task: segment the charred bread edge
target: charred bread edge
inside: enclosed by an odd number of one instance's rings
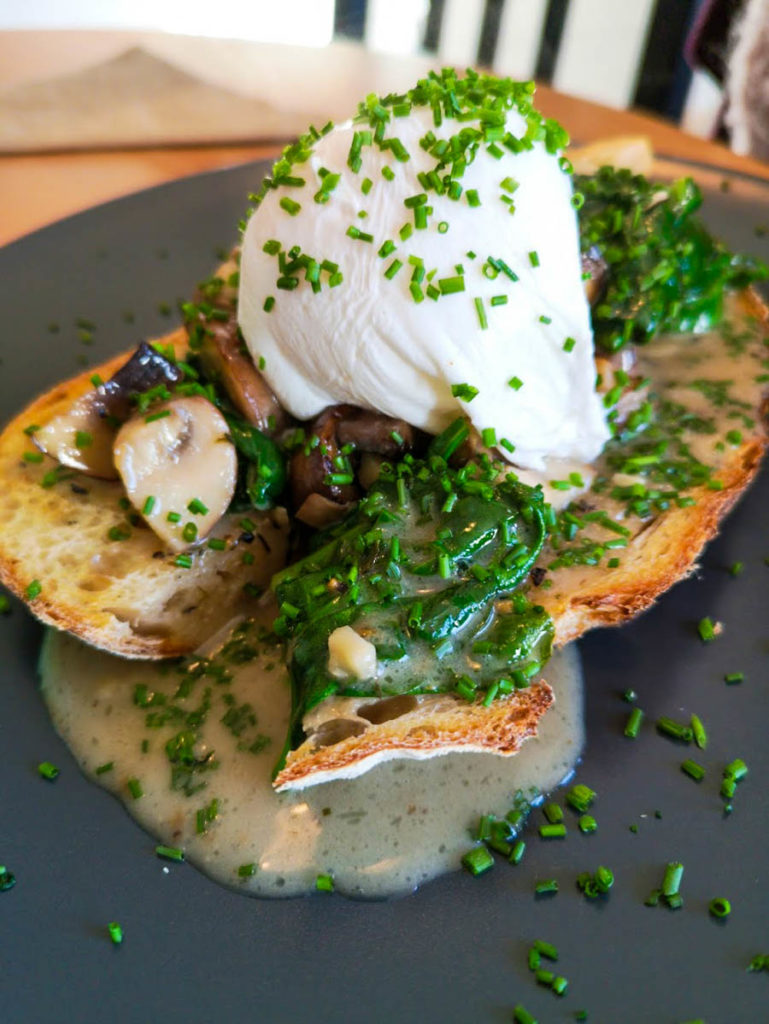
[[[25,591],[29,581],[29,574],[24,572],[24,555],[7,552],[0,547],[0,582],[18,597],[26,602],[35,616],[46,625],[71,632],[87,643],[125,657],[157,659],[182,655],[189,652],[189,645],[170,637],[144,636],[133,633],[113,638],[109,648],[105,647],[104,630],[85,619],[80,609],[46,594],[45,588],[32,604],[26,597]],[[31,423],[44,423],[65,403],[69,404],[92,387],[91,378],[97,373],[106,381],[133,354],[127,351],[66,381],[59,383],[31,403],[7,425],[0,435],[0,452],[8,445],[16,443],[20,432]],[[178,356],[187,349],[187,333],[182,327],[156,340],[165,345],[172,344]]]

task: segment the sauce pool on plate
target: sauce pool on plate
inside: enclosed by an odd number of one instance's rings
[[[472,842],[470,832],[483,812],[506,813],[518,792],[527,797],[552,789],[571,774],[583,745],[582,680],[578,653],[574,644],[552,657],[545,674],[556,695],[556,704],[540,721],[539,732],[514,758],[462,752],[422,761],[397,760],[380,765],[357,779],[327,783],[298,792],[274,793],[269,776],[289,722],[290,696],[287,674],[273,651],[263,649],[239,665],[237,653],[224,671],[207,677],[151,663],[130,662],[92,649],[66,634],[48,632],[41,659],[42,690],[55,726],[88,776],[119,796],[136,820],[163,843],[184,850],[186,857],[216,881],[257,896],[294,896],[314,891],[318,875],[331,874],[336,890],[350,896],[374,898],[405,894],[434,877],[457,869]],[[194,755],[203,770],[185,773],[183,760],[170,761],[190,721],[182,713],[204,719],[195,733]]]

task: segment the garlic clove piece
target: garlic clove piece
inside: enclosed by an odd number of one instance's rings
[[[115,439],[113,453],[115,466],[125,486],[128,498],[158,536],[175,552],[183,551],[206,535],[226,511],[234,493],[237,475],[237,457],[235,447],[228,438],[228,429],[225,419],[212,403],[200,396],[176,398],[152,409],[150,415],[134,417],[121,427]]]

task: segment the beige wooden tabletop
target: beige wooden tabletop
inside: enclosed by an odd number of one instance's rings
[[[256,139],[236,144],[178,145],[9,154],[0,155],[0,246],[60,218],[105,201],[179,177],[275,155],[281,146],[279,142]],[[313,109],[327,108],[330,117],[340,116],[367,92],[406,86],[431,65],[427,57],[409,58],[372,55],[357,46],[337,43],[321,52],[289,47],[264,47],[261,64],[266,90],[276,66],[291,83],[293,96],[313,95]],[[560,94],[542,85],[537,92],[538,104],[544,113],[561,121],[578,143],[618,134],[647,134],[658,156],[700,162],[726,170],[741,171],[769,179],[769,165],[736,155],[722,145],[682,133],[670,123],[632,111],[618,111]],[[93,32],[0,32],[0,87],[73,70],[92,59],[102,59],[135,41],[136,34]],[[319,69],[329,69],[318,92]]]

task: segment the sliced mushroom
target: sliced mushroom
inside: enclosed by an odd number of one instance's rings
[[[306,513],[314,515],[317,509],[312,505],[305,506],[310,495],[318,495],[342,507],[342,514],[349,503],[357,500],[359,492],[355,483],[332,483],[332,479],[339,476],[339,460],[342,447],[351,446],[356,463],[368,454],[393,459],[399,457],[414,445],[414,429],[404,421],[348,405],[337,405],[324,410],[309,427],[307,433],[320,441],[312,447],[296,449],[289,467],[292,496],[295,508],[303,510],[303,518],[309,523]],[[377,476],[377,467],[367,466],[366,481],[358,480],[365,488]]]
[[[111,421],[100,411],[94,390],[81,397],[64,413],[54,417],[31,436],[33,442],[41,450],[62,464],[89,475],[105,479],[116,479],[118,475],[114,465],[112,448],[116,431]]]
[[[132,413],[131,398],[159,386],[173,386],[183,378],[182,370],[143,341],[132,356],[109,380],[77,399],[67,411],[53,418],[32,436],[37,447],[61,463],[89,475],[107,479],[116,479],[118,475],[114,465],[112,449],[117,426]]]
[[[331,478],[340,472],[334,460],[339,458],[341,454],[336,435],[338,423],[346,406],[336,406],[323,411],[308,428],[307,434],[318,439],[318,443],[309,448],[298,448],[292,456],[289,468],[291,491],[294,507],[299,509],[311,494],[318,494],[340,505],[345,505],[358,499],[358,490],[353,483],[332,483]]]
[[[132,412],[131,401],[133,397],[159,387],[171,388],[183,379],[184,373],[179,367],[146,342],[142,342],[127,362],[121,366],[109,380],[95,390],[97,405],[104,415],[120,420],[128,419]]]
[[[234,493],[237,475],[237,458],[235,449],[227,436],[227,424],[220,412],[206,398],[195,396],[174,399],[154,408],[150,416],[136,416],[121,427],[114,443],[114,461],[132,503],[159,537],[175,552],[183,551],[197,540],[203,538],[226,511]]]
[[[238,331],[237,322],[233,313],[226,321],[216,320],[207,321],[201,347],[198,351],[204,369],[221,384],[237,410],[247,421],[265,434],[273,435],[286,425],[288,417],[270,388],[255,366],[245,347]]]
[[[414,439],[414,431],[411,425],[400,419],[388,417],[376,412],[348,406],[340,406],[341,413],[337,429],[337,439],[341,445],[351,444],[358,450],[381,455],[387,458],[396,458],[412,447]]]
[[[338,503],[318,493],[313,493],[306,498],[295,514],[295,518],[314,528],[319,529],[333,524],[341,520],[352,507],[352,503]]]

